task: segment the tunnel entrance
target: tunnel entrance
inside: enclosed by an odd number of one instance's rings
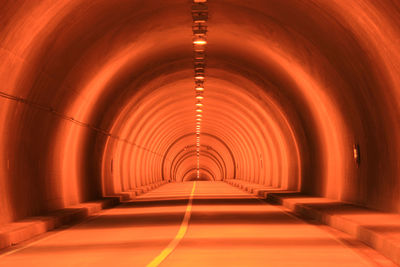
[[[184,180],[185,181],[213,181],[209,176],[202,174],[200,174],[198,179],[196,175],[193,175]]]
[[[199,175],[197,175],[197,168],[193,168],[191,169],[186,173],[184,175],[180,181],[214,181],[216,180],[215,175],[212,171],[212,170],[202,167],[199,170]]]

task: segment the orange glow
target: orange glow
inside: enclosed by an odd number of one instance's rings
[[[205,40],[200,39],[198,40],[193,41],[194,44],[199,45],[203,45],[207,44],[207,41]]]
[[[99,0],[89,7],[85,0],[57,1],[4,0],[0,12],[0,181],[0,249],[53,228],[75,216],[80,217],[102,207],[105,200],[143,200],[150,196],[162,198],[154,202],[138,204],[133,211],[126,202],[115,210],[105,212],[110,218],[77,226],[58,239],[58,235],[12,255],[0,256],[0,265],[47,266],[47,259],[60,259],[68,254],[65,265],[115,264],[115,254],[127,265],[137,265],[136,257],[146,264],[166,246],[179,230],[182,214],[186,214],[187,187],[191,180],[213,181],[201,184],[199,191],[206,195],[205,200],[194,199],[191,229],[165,264],[179,265],[179,259],[191,257],[191,265],[265,265],[278,266],[284,254],[304,266],[359,264],[349,252],[331,241],[327,236],[286,217],[275,207],[251,204],[254,198],[240,190],[222,185],[222,181],[234,181],[248,191],[265,198],[270,190],[299,191],[304,197],[284,201],[284,206],[311,211],[303,202],[318,208],[325,220],[347,229],[357,229],[359,236],[385,251],[385,255],[399,255],[389,249],[399,247],[396,242],[387,247],[384,238],[396,240],[400,223],[388,215],[400,213],[400,96],[399,1],[360,0],[356,1],[239,1],[235,0],[217,1],[193,0],[183,4],[165,1],[119,1]],[[349,226],[321,211],[334,209],[314,201],[316,197],[346,206],[359,205],[359,213],[347,210],[346,219],[368,218],[368,230],[363,235],[358,225]],[[360,213],[361,207],[380,214],[382,221]],[[221,252],[225,250],[237,256],[232,264]],[[334,261],[307,262],[335,255]],[[132,254],[127,261],[123,260],[126,251]],[[227,202],[220,198],[229,196],[234,199]],[[162,184],[160,191],[149,191]],[[243,204],[236,194],[247,199]]]

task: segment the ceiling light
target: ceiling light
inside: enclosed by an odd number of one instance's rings
[[[203,45],[207,44],[207,41],[203,39],[198,39],[194,41],[193,40],[193,44],[198,45]]]
[[[195,74],[195,79],[200,80],[204,80],[205,76],[204,72],[198,72],[196,73]]]
[[[200,176],[200,133],[202,117],[201,113],[203,112],[202,108],[203,106],[202,102],[201,102],[204,98],[203,94],[205,77],[206,57],[207,31],[207,27],[206,23],[208,19],[208,11],[207,0],[192,0],[194,4],[192,6],[192,19],[193,23],[192,27],[193,37],[192,42],[193,40],[194,62],[194,71],[195,89],[196,93],[195,97],[197,101],[195,105],[196,105],[196,138],[197,172],[197,180]]]

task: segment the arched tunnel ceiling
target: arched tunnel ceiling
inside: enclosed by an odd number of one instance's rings
[[[0,136],[3,149],[0,186],[7,189],[1,196],[7,205],[2,207],[6,221],[44,210],[59,208],[103,195],[123,192],[162,179],[179,181],[191,178],[196,159],[190,148],[195,144],[195,122],[190,1],[80,1],[21,1],[6,1],[0,8],[2,29],[1,36],[1,88]],[[204,171],[203,178],[220,180],[233,178],[350,201],[381,209],[399,210],[399,167],[397,157],[399,151],[400,53],[395,40],[399,40],[399,4],[393,1],[380,1],[260,0],[242,1],[209,1],[210,10],[203,124],[201,167]],[[25,197],[24,204],[13,213],[13,193],[36,184],[44,185]],[[353,160],[353,144],[360,144],[362,163],[359,167]],[[8,179],[11,174],[24,180]],[[388,186],[392,189],[382,197]],[[42,199],[31,205],[32,199]]]

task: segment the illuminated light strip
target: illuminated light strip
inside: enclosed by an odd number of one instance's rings
[[[193,37],[194,63],[194,68],[195,76],[194,76],[196,88],[196,158],[197,167],[196,172],[196,176],[198,180],[200,177],[200,132],[202,117],[201,113],[204,111],[202,109],[203,105],[202,101],[204,98],[203,93],[204,89],[205,71],[205,66],[207,38],[207,29],[208,11],[207,0],[193,0],[192,9],[193,26],[192,24]]]
[[[207,0],[192,0],[192,13],[193,23],[192,27],[193,35],[194,64],[194,70],[195,74],[194,77],[195,81],[196,101],[197,99],[196,106],[196,161],[197,165],[196,174],[197,179],[201,178],[200,177],[200,130],[201,126],[200,126],[202,119],[201,119],[203,110],[202,109],[203,105],[202,101],[204,98],[203,94],[204,88],[205,72],[205,68],[207,37],[207,29],[208,11]]]
[[[197,40],[193,42],[194,44],[199,45],[204,45],[208,43],[204,40]]]
[[[150,262],[147,266],[148,267],[153,267],[157,266],[169,256],[177,246],[186,234],[191,214],[193,199],[195,190],[196,182],[196,180],[193,184],[192,190],[189,199],[188,205],[187,205],[184,217],[178,232],[175,237],[159,255]]]

